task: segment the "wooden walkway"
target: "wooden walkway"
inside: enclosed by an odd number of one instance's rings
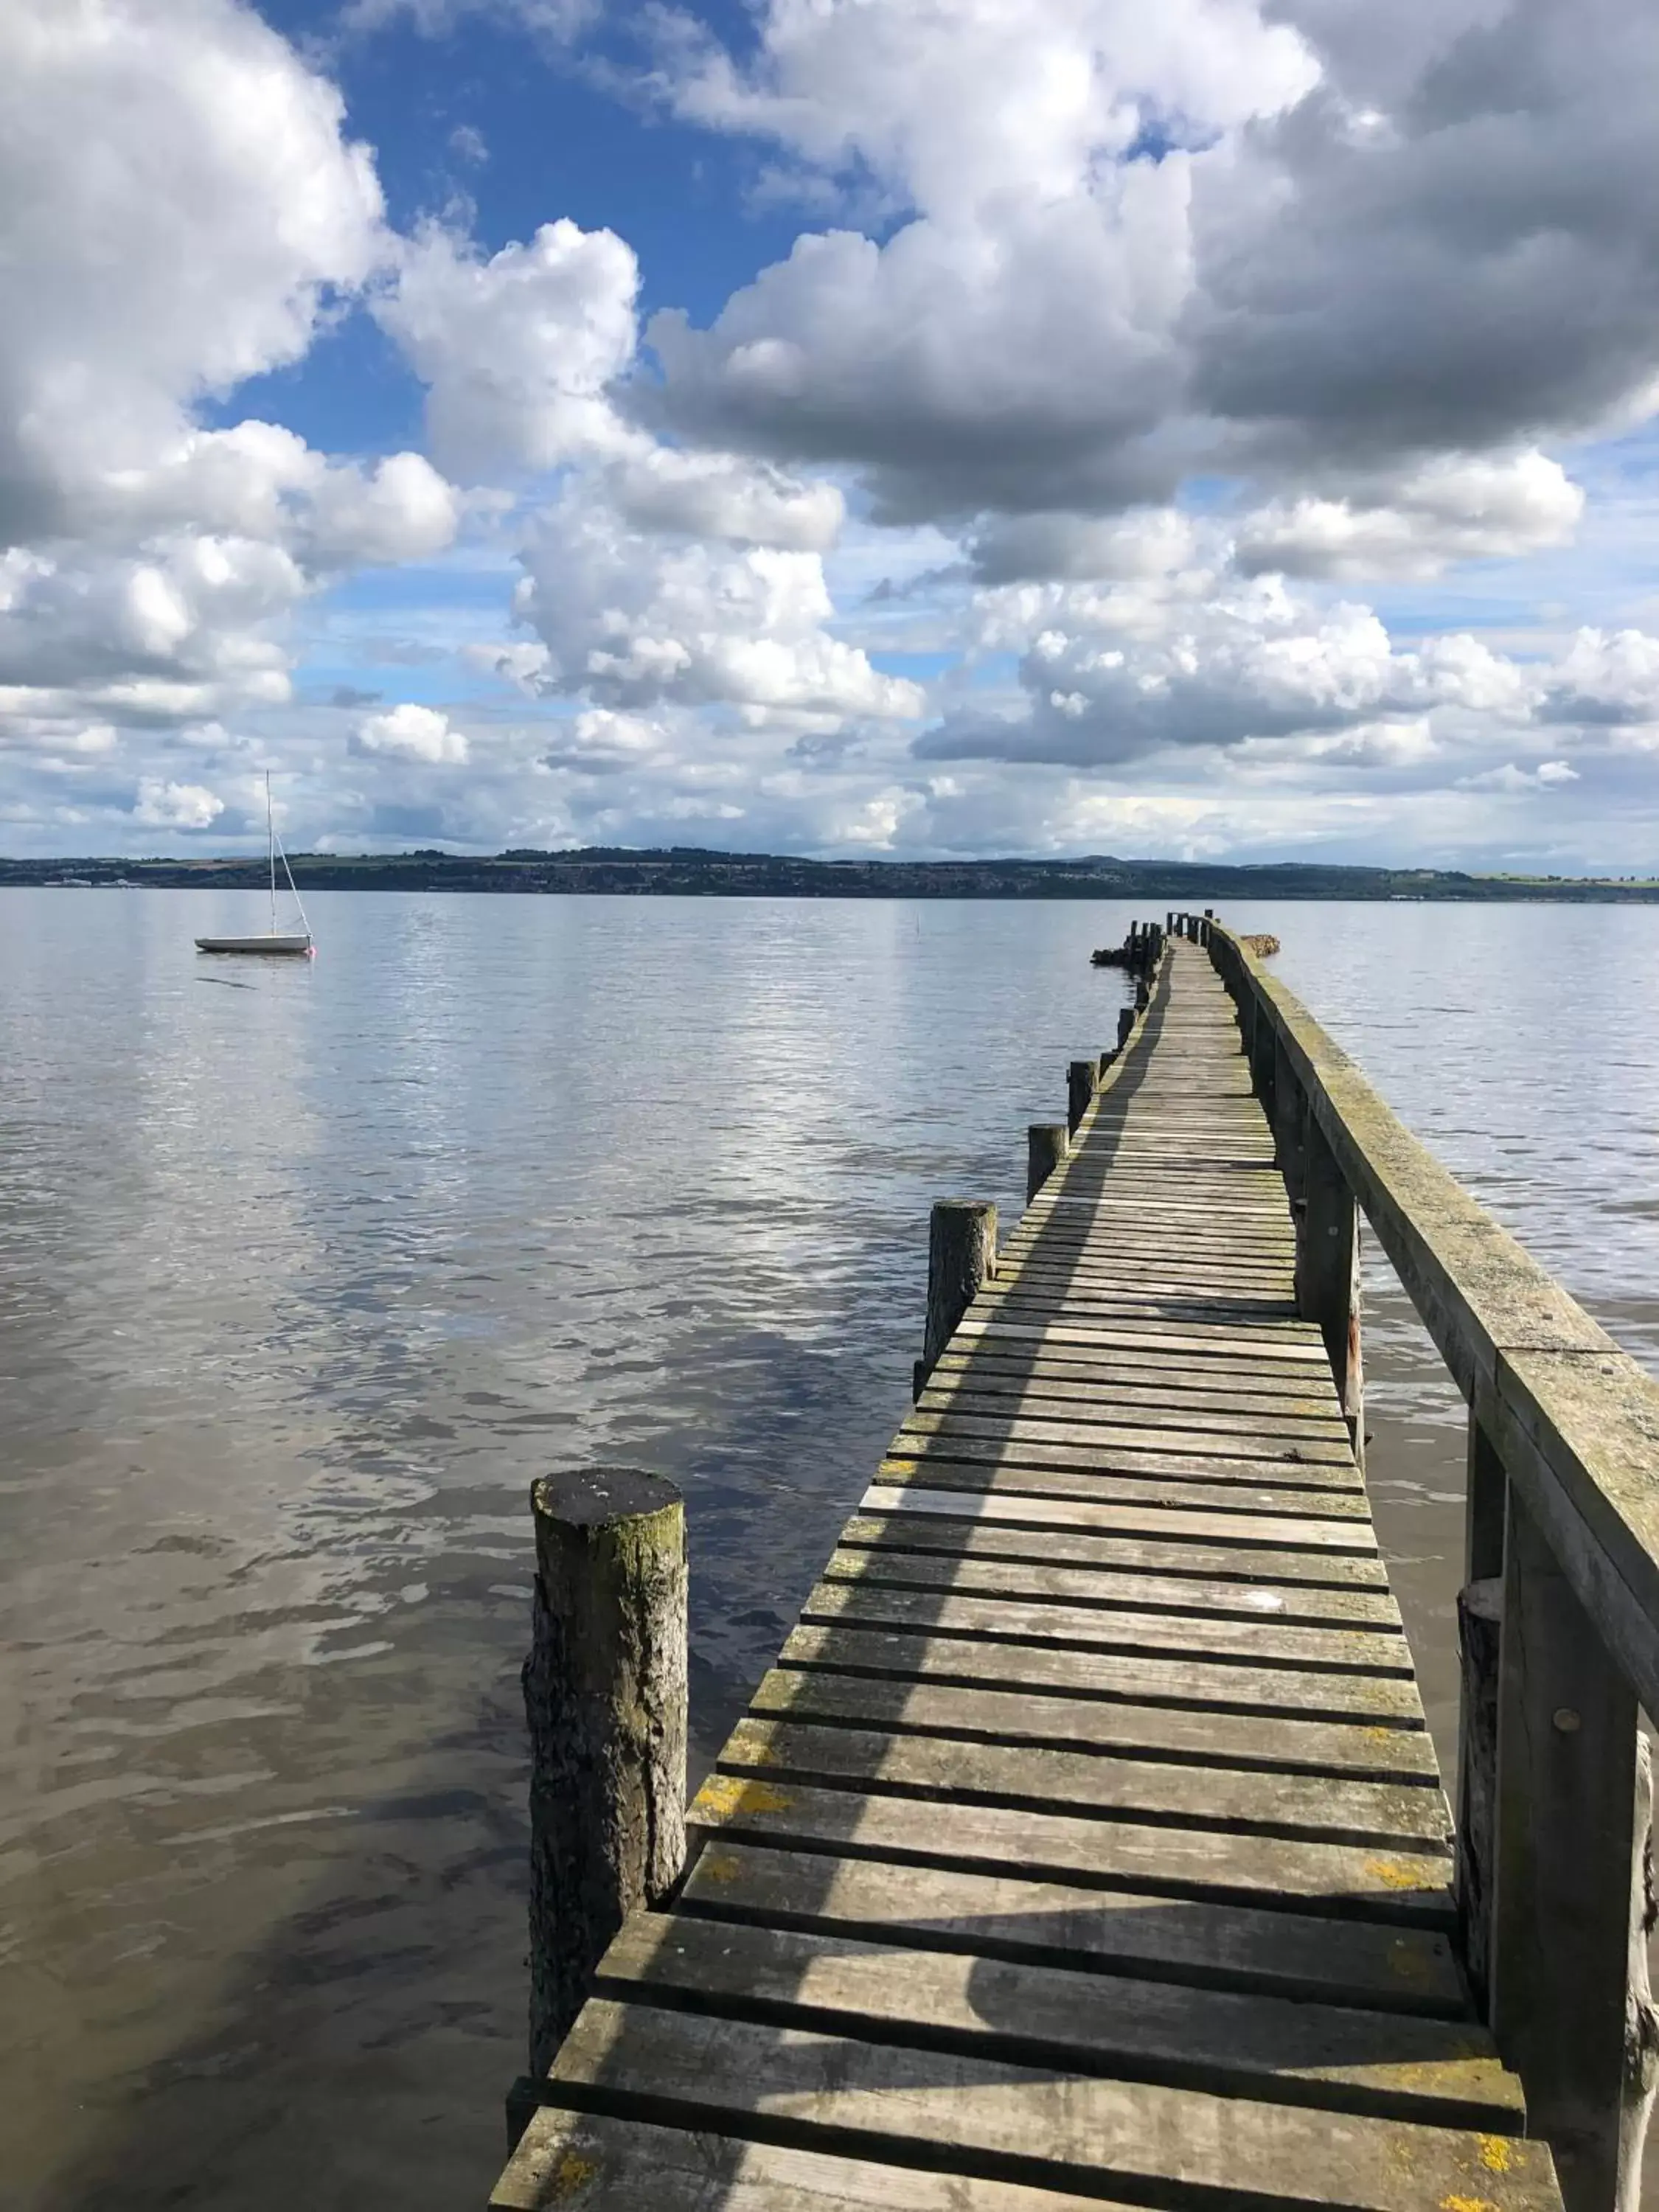
[[[1559,2204],[1548,2152],[1524,2137],[1521,2093],[1474,2016],[1451,1947],[1450,1825],[1403,1634],[1317,1329],[1295,1317],[1292,1222],[1230,1003],[1205,954],[1177,941],[1145,1024],[941,1360],[693,1808],[694,1858],[676,1910],[636,1916],[615,1943],[493,2203],[502,2212],[568,2204],[654,2212],[1064,2212],[1068,2206],[1343,2206],[1361,2212],[1511,2212]]]

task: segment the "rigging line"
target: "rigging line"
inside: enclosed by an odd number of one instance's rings
[[[273,819],[272,832],[276,852],[281,857],[285,875],[303,927],[307,936],[311,934],[307,918],[295,881],[286,852],[279,836],[275,832]]]

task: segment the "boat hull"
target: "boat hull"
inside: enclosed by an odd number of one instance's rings
[[[198,938],[195,940],[198,951],[203,953],[301,957],[309,956],[313,947],[309,933],[290,934],[268,933],[252,937]]]

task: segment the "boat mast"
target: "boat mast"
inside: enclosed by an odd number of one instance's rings
[[[276,933],[276,902],[275,862],[276,856],[270,770],[265,770],[267,799],[268,839],[270,866],[270,932],[274,937]]]

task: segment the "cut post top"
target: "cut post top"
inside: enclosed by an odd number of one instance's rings
[[[539,1478],[531,1486],[534,1513],[577,1528],[600,1528],[682,1505],[684,1497],[675,1484],[663,1475],[630,1467],[604,1465],[564,1471]]]

